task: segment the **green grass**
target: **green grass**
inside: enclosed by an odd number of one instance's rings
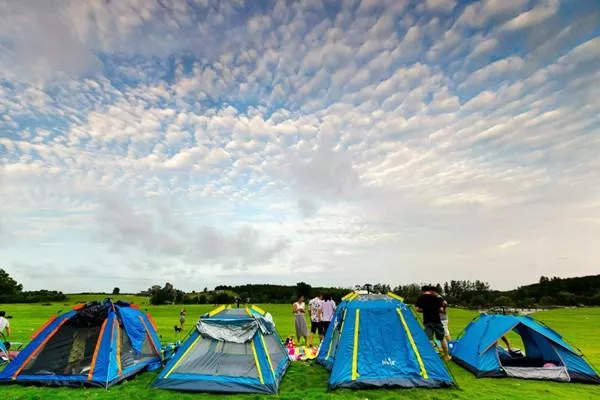
[[[461,388],[428,390],[424,389],[370,390],[357,391],[345,390],[326,392],[328,372],[316,363],[294,362],[283,379],[279,396],[237,395],[233,396],[175,392],[149,388],[157,373],[148,371],[107,390],[96,388],[54,388],[12,385],[0,387],[0,399],[12,400],[21,399],[115,399],[150,399],[156,400],[212,398],[245,400],[258,399],[309,399],[313,400],[328,399],[376,399],[381,400],[404,399],[462,399],[466,400],[517,399],[599,399],[599,386],[509,379],[476,379],[471,374],[451,362],[450,368]],[[556,310],[538,313],[534,316],[560,332],[571,342],[582,349],[592,364],[600,365],[600,308]],[[77,295],[64,302],[44,306],[40,304],[26,305],[4,305],[0,307],[15,317],[11,320],[14,341],[28,341],[32,333],[53,313],[67,310],[77,301],[86,301],[102,297],[98,295]],[[124,300],[134,301],[149,312],[157,322],[164,343],[176,340],[173,325],[177,324],[180,306],[148,306],[146,299],[129,296],[122,296]],[[294,328],[290,305],[261,305],[273,314],[281,337],[292,334]],[[453,308],[449,313],[451,329],[456,336],[477,313]],[[213,308],[212,306],[193,305],[186,306],[188,318],[187,328],[191,328],[199,315]],[[518,345],[517,336],[510,338]]]

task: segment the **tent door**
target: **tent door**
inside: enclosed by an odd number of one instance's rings
[[[566,382],[570,382],[570,377],[565,367],[549,367],[544,368],[530,367],[503,367],[503,369],[509,377],[531,379],[537,379],[557,381]]]

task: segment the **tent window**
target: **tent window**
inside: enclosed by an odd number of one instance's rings
[[[250,377],[254,378],[258,377],[258,373],[255,362],[250,343],[231,343],[207,339],[200,339],[196,344],[194,348],[191,349],[173,372],[174,373],[188,373],[202,375],[213,375],[243,377]]]
[[[101,325],[88,327],[77,327],[67,321],[55,334],[39,351],[37,355],[29,361],[21,373],[24,375],[86,375],[90,370],[94,352],[100,333]]]
[[[287,354],[282,348],[281,344],[277,338],[272,335],[265,335],[263,336],[272,365],[273,371],[276,371],[278,367],[281,363],[283,359],[287,358]]]
[[[348,310],[344,310],[344,312],[342,316],[338,322],[337,322],[332,334],[331,343],[331,351],[329,354],[329,358],[334,359],[337,348],[341,334],[341,330],[343,329],[344,321],[345,315],[346,317],[346,311]]]
[[[132,347],[130,339],[122,325],[119,330],[120,333],[121,367],[124,370],[135,365],[157,357],[157,355],[154,350],[147,335],[145,337],[142,347],[141,352],[138,352]]]

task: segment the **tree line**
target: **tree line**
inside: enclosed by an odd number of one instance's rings
[[[454,280],[441,283],[416,283],[394,286],[384,283],[366,283],[344,288],[336,287],[313,287],[308,283],[300,282],[295,285],[249,284],[233,286],[227,285],[218,285],[212,292],[205,288],[202,292],[185,293],[174,289],[169,283],[163,287],[155,286],[142,294],[149,295],[151,304],[227,304],[234,303],[238,297],[242,303],[292,303],[300,295],[310,298],[319,293],[330,294],[337,303],[351,290],[361,290],[370,293],[384,293],[392,292],[404,298],[405,302],[413,304],[421,293],[421,289],[424,284],[436,287],[437,292],[441,295],[453,306],[476,308],[499,307],[534,307],[587,305],[592,306],[600,306],[600,275],[575,278],[541,277],[539,283],[524,286],[508,291],[492,290],[486,281]]]
[[[59,291],[42,290],[34,291],[24,291],[23,286],[12,278],[4,269],[0,269],[0,303],[25,303],[54,302],[63,301],[66,299],[66,295]]]
[[[453,306],[478,308],[497,307],[577,306],[579,305],[600,306],[600,275],[571,278],[547,277],[542,275],[538,283],[523,286],[507,291],[492,290],[486,281],[454,280],[442,283],[426,283],[434,287]],[[351,290],[362,290],[371,293],[383,293],[392,292],[403,297],[407,303],[414,303],[421,292],[421,288],[425,283],[400,285],[394,287],[385,283],[373,283],[358,284],[352,287],[314,287],[304,282],[300,282],[295,285],[249,284],[232,286],[228,285],[220,285],[211,290],[205,288],[199,291],[185,292],[176,288],[170,283],[166,283],[162,286],[155,285],[137,294],[150,298],[149,302],[154,305],[173,304],[232,304],[238,300],[242,303],[293,303],[300,294],[309,299],[318,293],[329,294],[337,302]],[[42,290],[36,291],[24,291],[22,284],[18,283],[4,270],[0,268],[0,303],[18,303],[57,302],[66,300],[66,295],[59,291]],[[118,296],[120,292],[119,288],[114,288],[112,294]]]

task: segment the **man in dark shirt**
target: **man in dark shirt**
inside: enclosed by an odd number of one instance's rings
[[[435,294],[431,286],[422,286],[422,295],[417,299],[416,306],[417,311],[423,314],[423,324],[428,338],[433,341],[434,338],[441,342],[443,356],[446,361],[450,360],[447,343],[445,339],[444,328],[441,321],[440,316],[444,306],[443,299]]]

